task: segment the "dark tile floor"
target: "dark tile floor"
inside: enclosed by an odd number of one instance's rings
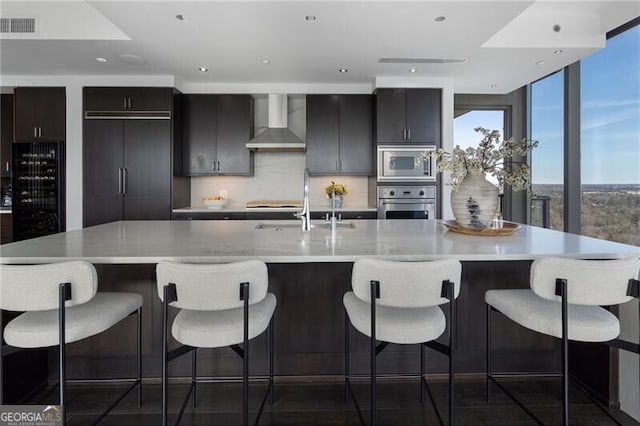
[[[267,404],[260,420],[260,425],[359,425],[360,421],[353,403],[344,404],[344,386],[339,383],[276,383],[273,407]],[[457,425],[536,425],[533,421],[494,385],[491,404],[485,401],[485,386],[483,381],[459,380],[455,392]],[[417,382],[381,382],[378,386],[378,425],[429,425],[438,424],[434,410],[427,398],[421,406]],[[189,402],[182,420],[181,425],[229,425],[240,424],[241,388],[238,384],[203,384],[198,387],[197,408],[193,410]],[[559,424],[561,405],[557,380],[540,380],[536,381],[501,381],[547,425]],[[128,395],[100,424],[117,426],[140,425],[160,425],[161,386],[144,384],[144,405],[137,409],[135,391]],[[68,391],[69,425],[88,425],[118,394],[119,388],[111,386],[94,387],[74,385]],[[576,389],[571,388],[570,420],[572,425],[608,425],[614,423]],[[175,384],[170,387],[170,421],[173,425],[187,388],[186,384]],[[447,422],[447,382],[432,382],[431,388],[443,417]],[[250,422],[253,422],[266,388],[265,384],[253,384],[250,393]],[[364,416],[368,419],[368,384],[358,382],[353,387]],[[613,415],[624,425],[639,425],[621,411],[612,411]],[[56,401],[38,401],[39,395],[31,403],[44,403]],[[45,399],[56,399],[55,393]]]

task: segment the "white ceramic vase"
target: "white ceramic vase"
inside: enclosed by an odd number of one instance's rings
[[[334,210],[335,209],[342,208],[343,202],[343,195],[335,195],[335,198],[331,198],[330,196],[330,205],[333,205]]]
[[[454,216],[459,226],[473,228],[487,228],[491,226],[494,217],[498,206],[498,188],[484,178],[484,174],[468,173],[460,183],[455,191],[451,191],[451,205]]]

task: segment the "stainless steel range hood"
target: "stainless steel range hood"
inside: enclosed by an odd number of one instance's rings
[[[286,94],[268,94],[268,128],[246,144],[246,148],[251,150],[276,151],[298,151],[300,152],[305,150],[305,142],[303,141],[288,129],[288,102]]]

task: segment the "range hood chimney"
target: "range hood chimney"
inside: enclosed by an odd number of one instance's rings
[[[288,129],[288,102],[286,94],[268,94],[268,128],[246,144],[246,148],[251,150],[278,151],[305,151],[305,143]]]

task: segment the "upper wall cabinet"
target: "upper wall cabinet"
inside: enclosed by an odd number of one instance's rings
[[[238,175],[249,176],[253,175],[253,153],[244,146],[253,136],[253,98],[249,95],[230,95],[188,94],[183,96],[183,175]]]
[[[306,164],[310,174],[315,175],[374,175],[373,144],[373,125],[372,120],[373,104],[371,95],[307,95],[306,100]]]
[[[14,90],[14,140],[18,142],[33,141],[60,141],[65,140],[66,118],[66,100],[64,87],[19,87]]]
[[[86,88],[84,93],[85,111],[115,112],[130,111],[172,111],[173,89],[169,88],[139,87],[92,87]]]
[[[376,93],[377,97],[377,122],[376,126],[377,134],[376,138],[378,144],[393,143],[424,144],[440,144],[441,126],[441,89],[378,89]]]

